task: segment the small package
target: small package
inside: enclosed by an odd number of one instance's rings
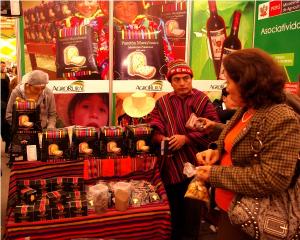
[[[126,155],[126,150],[124,142],[124,133],[123,128],[116,126],[106,126],[101,128],[100,137],[100,156],[103,157],[117,157]]]
[[[19,195],[22,202],[26,204],[34,204],[34,203],[37,199],[37,192],[36,190],[29,187],[24,187],[26,188],[21,189],[19,193],[21,195]]]
[[[78,200],[74,200],[76,201],[71,201],[69,202],[70,208],[70,217],[85,216],[87,216],[87,202],[85,199],[84,201]]]
[[[99,150],[98,133],[94,127],[79,127],[77,126],[73,128],[73,140],[72,140],[74,148],[73,151],[73,159],[82,159],[80,160],[86,159],[95,158],[99,156]]]
[[[15,223],[28,222],[33,222],[34,220],[34,205],[17,205],[14,211]]]
[[[59,160],[57,159],[65,160],[69,160],[70,158],[69,142],[67,130],[66,128],[60,128],[56,129],[48,129],[43,131],[42,144],[42,160],[44,161]]]
[[[149,125],[145,124],[140,124],[138,125],[130,125],[126,126],[126,136],[129,154],[131,156],[135,156],[139,154],[151,153],[152,151],[151,136],[152,138],[152,129]]]

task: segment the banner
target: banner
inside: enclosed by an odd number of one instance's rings
[[[255,29],[254,46],[263,49],[269,53],[285,68],[289,78],[289,82],[296,82],[300,73],[300,50],[299,46],[300,32],[300,0],[292,1],[285,1],[277,0],[275,1],[257,1],[256,4]]]
[[[193,1],[192,6],[192,22],[190,35],[191,39],[190,50],[191,48],[190,63],[194,73],[194,79],[203,80],[215,80],[219,77],[221,69],[221,61],[224,54],[228,49],[232,51],[242,48],[247,48],[252,47],[253,21],[254,13],[254,1],[220,1],[208,0],[206,1]],[[238,44],[228,44],[227,49],[222,44],[230,39],[233,35]],[[232,30],[237,27],[235,31]]]

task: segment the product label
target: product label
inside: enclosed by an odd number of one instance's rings
[[[222,29],[215,31],[210,31],[211,48],[213,55],[213,59],[216,60],[220,60],[221,58],[222,49],[223,43],[226,37],[225,34],[225,30],[223,27]]]
[[[237,50],[234,49],[226,48],[224,46],[223,52],[222,59],[231,53]],[[224,69],[223,63],[222,62],[220,70],[219,79],[225,80]]]

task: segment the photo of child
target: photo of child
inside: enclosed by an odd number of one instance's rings
[[[80,93],[76,94],[56,94],[55,98],[57,106],[57,113],[59,121],[60,127],[64,127],[74,125],[89,127],[101,128],[102,127],[108,125],[109,117],[109,97],[108,93]]]

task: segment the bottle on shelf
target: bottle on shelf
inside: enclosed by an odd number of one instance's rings
[[[241,12],[237,10],[237,11],[234,12],[233,17],[231,30],[230,34],[224,41],[223,46],[221,59],[222,59],[226,56],[235,51],[241,49],[241,42],[238,37],[239,26],[240,24]],[[220,73],[218,79],[225,79],[224,73],[224,69],[223,64],[221,64]]]
[[[215,0],[208,0],[209,9],[210,13],[210,17],[208,19],[206,24],[207,32],[207,36],[209,41],[210,49],[215,70],[216,76],[218,77],[220,70],[222,49],[223,43],[226,37],[226,30],[225,23],[222,17],[218,14]]]

